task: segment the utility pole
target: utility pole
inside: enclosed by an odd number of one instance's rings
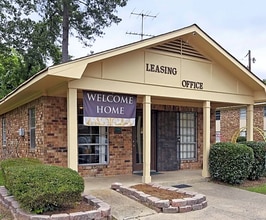
[[[251,70],[251,65],[252,61],[254,64],[256,61],[257,60],[253,57],[252,59],[251,56],[251,52],[249,49],[248,52],[246,56],[245,57],[249,56],[248,57],[248,68],[250,72]]]
[[[137,13],[131,12],[132,15],[141,16],[142,21],[141,24],[141,33],[131,32],[126,32],[126,34],[136,35],[140,35],[141,36],[141,40],[143,40],[143,37],[146,36],[152,36],[154,35],[144,34],[144,19],[145,17],[156,18],[157,16],[156,14],[156,16],[143,13]]]

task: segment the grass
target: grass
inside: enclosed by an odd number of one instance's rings
[[[247,190],[253,192],[264,194],[266,195],[266,184],[264,184],[262,185],[250,187],[245,188],[245,190]]]
[[[3,176],[1,171],[0,174],[0,186],[3,186],[4,185],[4,181]]]

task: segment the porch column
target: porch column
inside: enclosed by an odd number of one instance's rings
[[[70,168],[76,171],[78,171],[78,136],[77,123],[78,125],[77,118],[77,89],[68,89],[67,100],[67,137],[68,155],[67,159],[68,163],[68,168]]]
[[[203,104],[203,165],[202,176],[204,177],[208,177],[210,176],[209,171],[209,160],[210,142],[210,101],[205,101]]]
[[[254,129],[253,125],[254,109],[254,105],[250,104],[252,105],[248,105],[247,110],[247,122],[246,126],[247,130],[246,128],[247,134],[247,141],[253,141],[253,129]]]
[[[150,183],[151,181],[150,170],[150,166],[151,160],[150,162],[151,152],[151,97],[149,96],[145,96],[143,100],[143,171],[142,182],[145,183]]]

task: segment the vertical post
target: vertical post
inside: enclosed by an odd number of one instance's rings
[[[68,156],[67,161],[68,159],[68,167],[76,171],[78,171],[78,136],[77,123],[78,125],[77,118],[77,89],[68,89],[67,100],[67,140],[68,152]]]
[[[150,162],[151,154],[151,97],[149,96],[145,96],[143,102],[143,171],[142,182],[145,183],[151,183],[150,168],[151,160]]]
[[[210,176],[209,171],[209,160],[210,142],[210,101],[205,101],[203,104],[203,165],[202,176],[204,177],[208,177]]]
[[[248,105],[247,110],[247,123],[246,128],[247,126],[247,141],[253,141],[253,129],[254,131],[253,123],[254,107],[254,105]]]
[[[252,51],[248,50],[248,68],[250,72],[251,70],[251,52]]]

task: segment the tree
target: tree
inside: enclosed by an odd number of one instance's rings
[[[58,48],[62,48],[62,62],[65,62],[69,60],[68,46],[69,42],[69,35],[76,36],[85,46],[89,46],[92,41],[94,41],[96,36],[102,36],[104,28],[108,27],[113,23],[118,23],[122,20],[114,14],[117,12],[117,7],[124,7],[128,0],[41,0],[2,0],[0,3],[0,25],[1,43],[14,47],[18,51],[23,55],[30,50],[37,47],[42,56],[43,60],[52,59],[53,62],[58,62]],[[37,45],[33,43],[34,41]]]
[[[10,49],[12,50],[2,52],[0,55],[0,99],[17,87],[17,86],[28,78],[29,78],[29,75],[27,71],[27,66],[23,58],[18,52],[13,49]]]

